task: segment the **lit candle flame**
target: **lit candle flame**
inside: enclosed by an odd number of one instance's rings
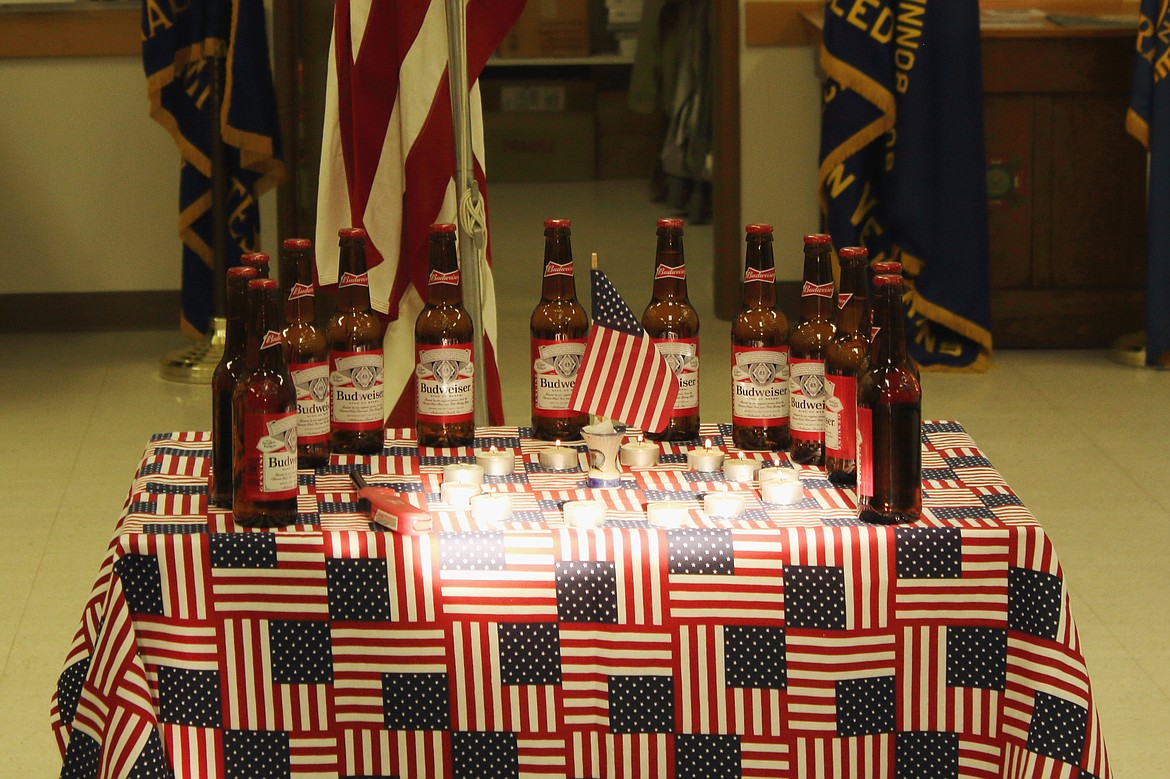
[[[496,446],[494,444],[490,446],[490,450],[488,450],[492,453],[496,453],[498,451]]]
[[[712,446],[712,439],[708,438],[704,440],[704,447],[706,450],[710,450]]]
[[[561,440],[556,438],[555,443],[556,448],[561,448],[562,444]]]
[[[637,443],[640,445],[644,443],[644,440],[643,435],[639,434],[637,437]]]

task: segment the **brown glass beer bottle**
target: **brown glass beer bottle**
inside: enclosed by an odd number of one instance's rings
[[[362,228],[344,228],[339,231],[340,253],[336,311],[325,330],[328,344],[331,394],[330,448],[332,452],[351,454],[380,454],[384,443],[383,326],[371,310],[365,250],[366,234]]]
[[[256,270],[245,265],[227,269],[225,310],[226,324],[224,352],[212,375],[212,463],[209,490],[209,502],[229,509],[232,502],[233,482],[232,394],[244,370],[246,338],[246,290],[248,281],[256,276]]]
[[[324,333],[315,323],[315,290],[313,269],[314,261],[310,239],[290,238],[282,242],[280,274],[284,301],[284,348],[290,374],[296,387],[298,416],[297,435],[299,468],[314,468],[328,464],[330,424],[330,393],[328,350]]]
[[[474,441],[474,384],[473,323],[462,302],[461,273],[456,250],[456,229],[454,224],[435,224],[430,227],[428,288],[426,304],[415,322],[416,376],[416,430],[419,447],[469,447]]]
[[[825,447],[826,469],[830,482],[838,486],[854,487],[856,480],[856,381],[868,355],[870,319],[866,262],[868,251],[861,247],[844,247],[839,250],[840,277],[836,331],[826,350]]]
[[[665,430],[657,433],[646,432],[645,437],[660,441],[693,441],[699,438],[699,318],[688,297],[683,242],[683,220],[676,218],[665,218],[657,220],[657,243],[652,298],[642,314],[642,325],[674,373],[679,385],[677,398]]]
[[[833,321],[835,304],[830,235],[812,234],[804,237],[804,270],[799,322],[790,335],[790,399],[791,459],[800,464],[824,465],[824,405],[825,395],[824,362],[826,349],[835,332]]]
[[[788,385],[789,379],[788,321],[776,304],[772,225],[751,223],[746,228],[745,272],[743,277],[741,310],[731,326],[732,435],[735,446],[748,450],[780,450],[788,448],[790,442]]]
[[[571,222],[567,219],[549,219],[544,222],[545,247],[541,299],[530,317],[530,334],[532,374],[532,421],[534,438],[545,440],[569,440],[579,438],[581,428],[588,423],[589,414],[571,410],[568,404],[575,387],[588,333],[589,323],[587,314],[577,299],[570,237]]]
[[[234,451],[233,510],[234,520],[241,525],[267,527],[294,524],[297,512],[297,410],[296,391],[284,360],[280,292],[274,279],[251,279],[248,284],[249,327],[247,331],[246,372],[233,392],[233,429]]]
[[[921,388],[907,355],[904,333],[904,309],[902,299],[902,278],[896,275],[882,274],[874,278],[874,302],[875,322],[880,334],[871,346],[868,363],[858,382],[858,518],[878,525],[911,522],[920,518],[922,505],[921,474]]]
[[[249,252],[241,254],[240,261],[242,265],[254,268],[257,272],[257,278],[269,278],[269,272],[270,258],[267,253],[259,252]]]

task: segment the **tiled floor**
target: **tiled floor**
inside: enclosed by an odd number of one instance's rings
[[[924,375],[924,414],[961,421],[1050,533],[1063,563],[1116,777],[1162,779],[1170,760],[1170,495],[1170,375],[1114,365],[1106,352],[1006,351],[997,353],[991,370],[983,375]],[[0,376],[0,653],[0,777],[56,776],[61,764],[47,725],[49,699],[140,453],[152,431],[209,428],[210,406],[208,388],[167,383],[157,378],[157,357],[182,343],[174,332],[0,336],[6,366]],[[598,250],[603,266],[637,313],[648,300],[657,207],[647,202],[640,181],[571,186],[496,185],[491,192],[506,412],[510,424],[527,420],[527,319],[538,295],[542,246],[540,219],[553,215],[573,218],[579,293],[587,301],[587,253]],[[730,406],[721,368],[728,361],[727,326],[712,315],[709,227],[687,228],[691,294],[702,319],[702,416],[708,420],[727,420]],[[800,236],[776,236],[782,274],[798,262]]]

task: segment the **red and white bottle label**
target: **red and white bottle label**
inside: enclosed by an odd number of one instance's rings
[[[837,306],[839,310],[843,310],[848,302],[853,297],[854,293],[839,293],[837,299]]]
[[[318,363],[293,363],[288,366],[296,390],[298,415],[297,432],[298,441],[302,444],[319,443],[328,440],[330,429],[330,396],[329,365],[326,361]]]
[[[699,414],[699,372],[698,337],[672,340],[653,339],[655,346],[663,357],[674,374],[679,386],[672,417],[684,417]]]
[[[243,476],[244,496],[246,500],[269,501],[293,498],[297,495],[297,412],[290,411],[276,414],[244,413],[244,447],[245,459]]]
[[[761,270],[753,268],[746,268],[743,283],[758,282],[775,283],[775,268],[770,268],[765,270]]]
[[[382,429],[385,419],[383,377],[384,360],[382,348],[363,352],[330,352],[330,382],[332,389],[331,425],[333,429],[353,431]]]
[[[825,421],[825,442],[826,456],[844,460],[854,459],[856,452],[856,379],[850,376],[826,375]]]
[[[260,346],[261,350],[267,349],[273,347],[280,347],[284,342],[283,336],[280,332],[269,330],[265,334]]]
[[[775,426],[789,424],[789,350],[787,346],[768,348],[747,347],[732,345],[731,383],[732,389],[732,420],[734,425],[752,427]]]
[[[474,371],[472,343],[462,343],[442,346],[423,344],[416,344],[416,416],[419,421],[438,424],[469,421],[474,419]]]
[[[359,275],[347,272],[343,272],[338,283],[339,288],[344,288],[354,286],[369,287],[368,272]]]
[[[449,272],[442,272],[435,270],[431,270],[428,277],[428,285],[446,284],[456,286],[460,285],[461,277],[460,270],[457,269]]]
[[[531,339],[531,350],[533,390],[532,395],[532,415],[539,417],[565,417],[576,416],[579,412],[569,409],[569,401],[576,386],[579,369],[584,355],[586,340],[582,339],[553,341],[549,340]]]
[[[662,264],[656,265],[654,277],[656,279],[666,278],[685,279],[686,277],[685,264],[677,266],[670,266]]]
[[[290,301],[308,297],[313,297],[314,293],[314,286],[311,284],[304,284],[297,282],[290,288],[288,298]]]
[[[544,273],[544,277],[561,275],[573,277],[574,273],[573,261],[563,263],[550,262],[545,265]]]
[[[805,280],[802,290],[802,297],[815,296],[819,297],[832,298],[834,293],[834,283],[830,281],[824,284],[817,285]]]
[[[872,412],[870,408],[858,406],[857,411],[856,450],[858,504],[862,503],[862,498],[872,498],[874,494],[873,471],[872,422]]]
[[[824,423],[825,381],[823,360],[792,358],[790,362],[790,427],[792,438],[796,440],[818,442],[824,438]]]

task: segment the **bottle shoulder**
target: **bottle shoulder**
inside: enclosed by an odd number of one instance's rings
[[[662,334],[670,333],[676,337],[695,337],[699,331],[699,317],[687,298],[678,299],[652,300],[644,310],[641,321],[643,326],[652,337]]]
[[[470,340],[473,330],[473,323],[470,316],[462,306],[450,304],[435,305],[427,304],[416,319],[415,328],[415,336],[420,342],[441,343],[455,337]]]
[[[749,308],[741,311],[732,324],[731,331],[732,344],[737,345],[764,346],[778,346],[787,344],[789,340],[789,327],[787,319],[781,311],[768,308]]]
[[[789,343],[795,353],[805,352],[823,354],[835,334],[835,326],[830,322],[822,320],[805,320],[795,326],[789,336]]]
[[[582,334],[587,332],[589,323],[588,316],[583,306],[576,300],[543,300],[534,309],[530,317],[530,327],[534,333],[538,331],[547,332],[559,332],[566,330],[578,331]]]
[[[886,363],[870,364],[865,367],[859,378],[858,384],[860,396],[870,403],[915,403],[921,401],[921,388],[920,381],[908,363],[896,364]]]

